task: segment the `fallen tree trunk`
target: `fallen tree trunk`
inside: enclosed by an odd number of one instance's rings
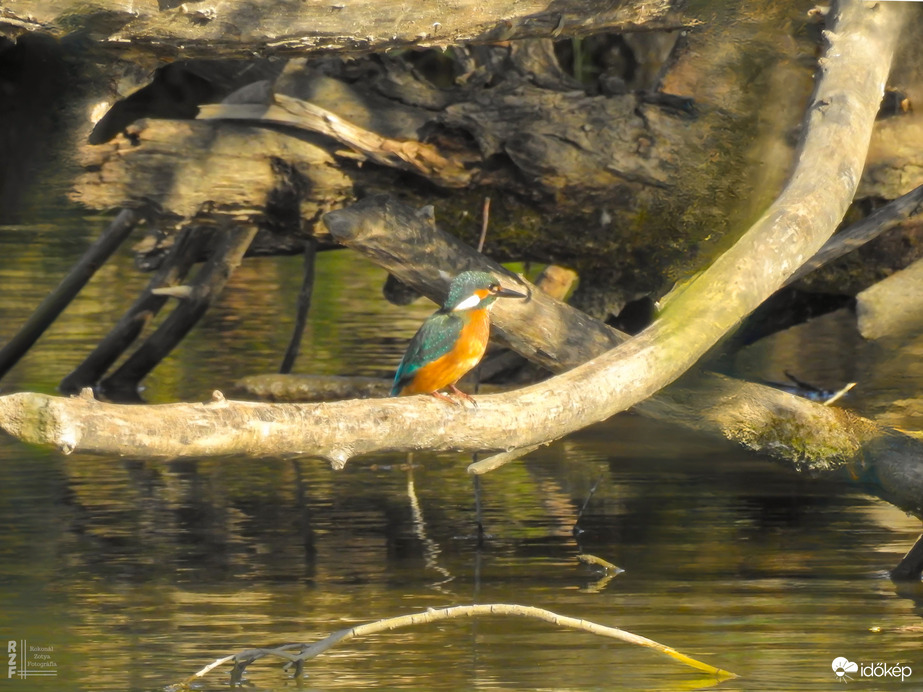
[[[683,25],[670,15],[674,8],[673,0],[622,2],[590,6],[579,0],[565,0],[551,4],[534,0],[497,0],[489,4],[468,0],[444,4],[420,3],[412,8],[400,1],[306,3],[299,0],[233,0],[205,5],[197,3],[126,3],[121,0],[97,0],[91,4],[75,0],[7,0],[0,16],[0,34],[12,38],[27,33],[42,33],[61,39],[73,33],[78,26],[81,35],[112,51],[134,57],[145,54],[162,59],[217,58],[252,59],[255,55],[304,54],[335,51],[369,52],[411,46],[440,46],[470,42],[489,42],[548,35],[561,36],[582,35],[594,31],[626,31],[635,29],[677,28]]]

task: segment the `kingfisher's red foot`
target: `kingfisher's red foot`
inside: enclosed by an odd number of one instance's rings
[[[454,384],[450,384],[449,388],[454,395],[471,403],[474,408],[478,408],[478,405],[475,399],[471,396],[457,388]]]
[[[460,402],[448,396],[437,391],[433,391],[435,392],[430,392],[430,395],[440,400],[450,403],[454,405],[461,405]]]

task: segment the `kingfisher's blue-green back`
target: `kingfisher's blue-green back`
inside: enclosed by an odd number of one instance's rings
[[[456,343],[464,325],[464,316],[454,313],[440,310],[427,318],[423,323],[411,341],[397,370],[390,395],[395,396],[412,381],[415,373],[423,366],[434,361],[450,352]]]

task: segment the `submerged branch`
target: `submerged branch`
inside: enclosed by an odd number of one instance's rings
[[[221,228],[219,240],[212,251],[212,255],[190,285],[190,292],[172,312],[131,356],[100,383],[102,390],[112,392],[135,394],[140,381],[176,346],[205,313],[222,292],[230,277],[241,262],[256,233],[256,228],[252,226]]]
[[[493,616],[521,617],[543,621],[559,627],[570,628],[652,649],[690,667],[715,677],[719,681],[736,678],[736,674],[704,663],[648,638],[633,634],[622,629],[598,624],[591,621],[560,615],[541,608],[510,604],[482,604],[432,609],[418,613],[379,620],[374,622],[338,631],[315,644],[290,644],[270,649],[251,649],[215,661],[182,682],[170,688],[174,690],[189,689],[190,685],[221,665],[233,661],[238,675],[252,662],[269,655],[280,657],[296,665],[319,655],[339,644],[360,637],[394,630],[399,628],[426,624],[451,619]]]

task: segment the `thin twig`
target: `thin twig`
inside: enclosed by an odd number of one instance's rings
[[[590,489],[579,511],[573,528],[573,532],[575,536],[578,535],[580,521],[589,504],[591,499],[597,490],[603,478],[598,478]]]
[[[482,222],[479,240],[477,247],[477,252],[482,253],[484,248],[489,221],[490,204],[491,200],[490,197],[485,197],[482,208]]]
[[[836,391],[833,395],[823,402],[825,406],[830,406],[841,398],[856,386],[857,382],[850,382],[840,389]]]
[[[584,553],[579,553],[577,556],[578,561],[585,564],[602,568],[606,572],[616,574],[624,572],[625,570],[604,559],[592,554]]]
[[[303,279],[297,302],[296,317],[290,342],[285,352],[279,372],[284,375],[290,373],[298,354],[311,304],[314,284],[317,242],[315,238],[311,237],[305,241],[303,264]]]
[[[514,461],[549,443],[543,441],[542,443],[514,449],[510,451],[493,455],[485,459],[471,463],[467,468],[468,473],[474,475],[481,475]]]
[[[482,489],[479,476],[474,474],[473,481],[473,486],[476,514],[477,544],[478,548],[483,548],[485,535],[483,522]],[[482,208],[481,230],[477,247],[477,252],[482,254],[485,243],[489,222],[490,196],[485,196]],[[475,395],[479,392],[481,377],[481,368],[480,363],[473,373],[475,379],[474,388]],[[478,463],[478,452],[472,454],[472,462],[469,469]]]

